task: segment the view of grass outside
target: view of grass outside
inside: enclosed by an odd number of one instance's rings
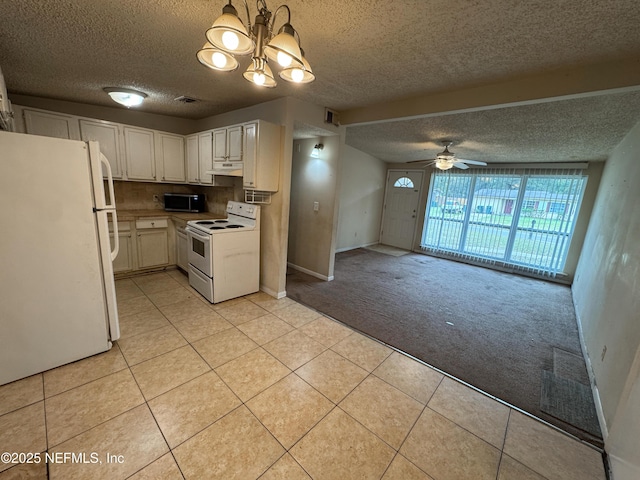
[[[581,176],[533,176],[458,174],[434,174],[426,217],[422,246],[438,251],[457,253],[550,271],[559,271],[564,265],[586,178]]]

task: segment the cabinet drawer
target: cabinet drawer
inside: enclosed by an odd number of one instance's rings
[[[164,228],[168,228],[168,219],[140,219],[136,221],[136,229],[143,229]]]
[[[118,230],[120,233],[124,232],[128,232],[132,229],[131,228],[130,222],[126,221],[118,221],[117,224]],[[113,233],[114,229],[113,228],[113,223],[109,221],[108,227],[109,225],[109,233]]]

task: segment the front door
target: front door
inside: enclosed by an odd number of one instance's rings
[[[417,219],[417,213],[424,171],[420,170],[388,170],[380,243],[408,250],[412,249]]]

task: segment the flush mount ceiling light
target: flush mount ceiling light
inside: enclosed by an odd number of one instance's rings
[[[147,96],[145,93],[130,89],[124,88],[108,87],[103,90],[116,102],[127,107],[137,106],[141,105],[143,101]]]
[[[246,12],[247,26],[241,20],[236,9],[231,0],[223,8],[223,12],[206,32],[207,42],[197,53],[198,61],[209,68],[222,71],[233,71],[239,66],[236,56],[251,55],[252,61],[243,75],[245,79],[257,85],[274,88],[277,83],[268,64],[269,60],[283,68],[279,75],[284,80],[294,83],[309,83],[316,79],[300,47],[300,37],[291,24],[291,13],[288,5],[281,5],[273,12],[269,10],[264,0],[257,0],[255,5],[258,11],[252,26],[247,1],[243,0]],[[277,15],[282,11],[287,11],[287,20],[274,35],[274,28]]]

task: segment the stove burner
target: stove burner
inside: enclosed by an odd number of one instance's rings
[[[228,228],[243,228],[243,226],[242,225],[232,224],[225,227]]]
[[[219,226],[213,226],[208,228],[211,230],[219,230],[224,229],[227,227]]]
[[[215,223],[228,223],[228,220],[215,220]]]
[[[204,220],[206,221],[197,221],[196,223],[199,225],[211,225],[215,223],[212,221],[208,221]]]

